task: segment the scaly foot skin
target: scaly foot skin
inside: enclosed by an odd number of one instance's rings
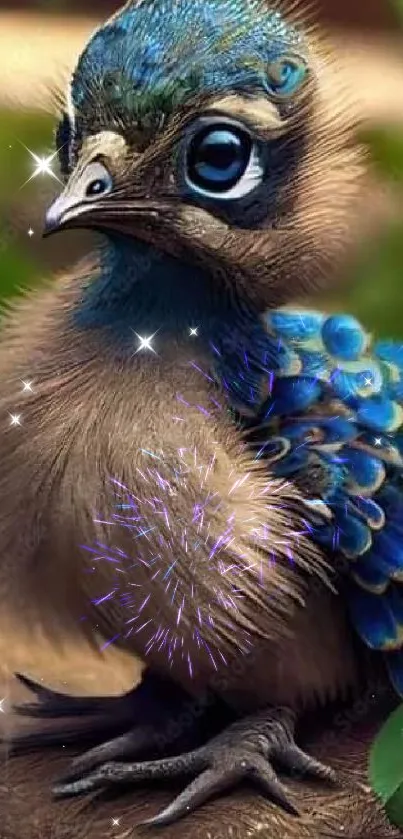
[[[144,762],[127,763],[113,762],[105,763],[88,775],[82,776],[83,763],[77,762],[68,777],[61,780],[52,791],[58,799],[106,789],[121,784],[136,783],[158,779],[163,780],[192,775],[194,779],[174,801],[158,815],[144,824],[153,826],[171,824],[199,806],[215,795],[228,789],[243,780],[250,780],[257,784],[267,797],[293,815],[299,814],[273,769],[272,762],[289,772],[303,776],[309,775],[327,781],[336,781],[336,775],[334,771],[303,752],[294,741],[295,717],[286,709],[268,709],[231,725],[205,745],[187,753],[172,757]],[[122,742],[123,750],[119,755],[117,748],[108,754],[127,759],[130,751],[127,740]]]
[[[88,761],[82,764],[87,769],[97,765],[97,753],[105,760],[111,760],[117,756],[124,757],[129,749],[131,757],[145,751],[160,753],[156,732],[173,717],[177,716],[190,700],[188,695],[172,682],[146,671],[142,682],[132,690],[121,696],[97,697],[77,697],[53,691],[20,674],[16,674],[17,679],[34,694],[37,701],[15,706],[14,710],[19,715],[46,720],[70,718],[70,724],[63,722],[55,727],[16,735],[7,745],[11,755],[21,754],[47,747],[78,744],[84,742],[104,744],[88,752]],[[123,735],[105,744],[105,735]],[[78,724],[71,720],[78,717],[86,719]]]

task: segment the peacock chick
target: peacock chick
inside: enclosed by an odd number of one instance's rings
[[[272,765],[331,779],[334,772],[307,755],[294,742],[295,721],[307,710],[345,696],[372,676],[357,648],[345,598],[336,594],[343,575],[335,559],[357,554],[364,544],[352,536],[338,543],[333,534],[342,531],[340,506],[366,535],[365,550],[370,550],[376,510],[359,499],[377,492],[387,475],[354,494],[354,517],[343,496],[350,498],[349,468],[342,468],[343,446],[359,437],[368,417],[355,401],[399,382],[395,360],[376,375],[367,395],[354,387],[368,349],[359,325],[332,322],[318,314],[277,308],[326,283],[328,272],[344,250],[362,169],[361,154],[354,144],[351,111],[337,97],[333,64],[299,20],[255,0],[146,0],[129,3],[92,37],[77,62],[56,141],[66,187],[46,214],[46,236],[68,228],[87,227],[104,233],[97,252],[47,287],[18,300],[6,315],[0,340],[0,404],[4,415],[21,415],[21,425],[11,424],[1,434],[0,593],[25,621],[40,621],[52,637],[81,634],[119,645],[141,657],[149,671],[139,688],[127,697],[102,701],[61,696],[24,679],[41,701],[24,712],[39,717],[92,713],[97,740],[124,708],[125,731],[77,759],[67,778],[54,788],[58,796],[79,794],[115,784],[188,775],[194,778],[183,793],[152,822],[167,824],[245,777],[293,814],[297,813]],[[163,717],[175,715],[189,695],[196,701],[210,691],[226,708],[230,726],[192,750],[143,762],[137,760],[149,745],[155,749]],[[383,434],[395,434],[400,417],[397,391],[380,410]],[[17,383],[28,374],[34,385],[18,396]],[[359,370],[343,367],[352,354]],[[341,385],[352,375],[352,393]],[[18,747],[34,743],[25,734]]]

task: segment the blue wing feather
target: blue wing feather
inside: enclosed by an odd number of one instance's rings
[[[314,528],[313,537],[331,553],[344,555],[349,570],[347,596],[352,622],[364,642],[370,647],[384,652],[392,681],[397,691],[403,695],[403,346],[390,342],[374,342],[354,317],[343,315],[327,316],[319,312],[284,309],[269,312],[265,317],[266,353],[270,368],[261,363],[259,376],[266,382],[254,386],[254,394],[260,394],[253,404],[242,395],[242,387],[237,387],[236,406],[241,415],[250,417],[252,412],[264,430],[266,440],[255,456],[267,458],[277,475],[290,478],[309,473],[309,469],[320,464],[323,477],[313,503],[323,502],[330,515],[323,524]],[[233,383],[239,376],[232,371],[226,378]]]

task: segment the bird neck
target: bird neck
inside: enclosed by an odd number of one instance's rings
[[[257,314],[246,307],[237,305],[235,299],[220,291],[216,280],[208,271],[170,256],[149,244],[112,236],[100,253],[100,268],[96,277],[92,276],[84,287],[75,316],[76,324],[81,328],[95,329],[106,328],[121,343],[128,339],[133,344],[133,331],[142,336],[159,334],[159,340],[180,340],[182,336],[188,338],[191,330],[197,330],[197,335],[208,343],[220,341],[220,337],[240,329],[247,332],[251,324],[256,322]]]
[[[82,330],[94,329],[107,334],[108,352],[133,358],[133,351],[136,341],[158,335],[157,342],[160,356],[166,347],[169,358],[175,345],[183,356],[193,359],[192,364],[208,362],[210,369],[220,381],[232,404],[245,406],[254,412],[262,399],[262,379],[267,380],[268,372],[278,367],[278,344],[270,339],[260,313],[244,301],[219,291],[220,285],[216,278],[201,269],[172,258],[152,247],[139,242],[129,243],[125,240],[115,238],[110,240],[101,257],[101,270],[89,279],[83,290],[78,307],[75,312],[75,326]]]

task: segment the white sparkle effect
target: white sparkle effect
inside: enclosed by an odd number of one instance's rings
[[[375,446],[381,446],[382,444],[382,439],[380,438],[375,438],[374,442]]]
[[[14,414],[10,414],[10,422],[11,426],[20,426],[21,424],[21,415]]]
[[[34,235],[34,230],[31,228],[29,228],[27,232],[27,234],[30,238],[31,237]]]
[[[31,381],[27,381],[21,380],[22,382],[23,388],[23,392],[33,392],[33,390],[32,386],[33,382]]]
[[[189,329],[189,333],[191,337],[194,337],[198,335],[198,327],[194,327],[196,328],[191,328]]]
[[[155,332],[153,335],[147,337],[143,337],[135,333],[137,338],[140,342],[139,346],[136,351],[136,353],[142,350],[149,350],[155,353],[155,351],[151,344],[156,334]]]
[[[32,174],[23,185],[24,186],[32,180],[41,175],[47,175],[53,178],[63,185],[63,183],[53,170],[52,163],[58,155],[59,150],[56,150],[53,154],[46,157],[41,157],[31,150],[22,143],[34,161],[35,167]]]
[[[118,818],[112,818],[112,825],[113,827],[117,826],[116,827],[120,825],[120,817]]]

